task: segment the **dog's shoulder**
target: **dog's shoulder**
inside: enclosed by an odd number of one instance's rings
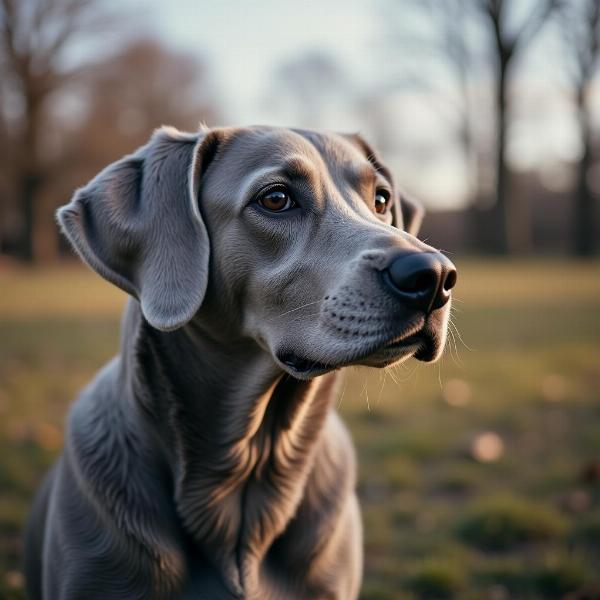
[[[61,555],[78,566],[77,571],[83,573],[92,568],[96,573],[111,573],[111,580],[122,582],[122,596],[118,589],[112,589],[105,597],[126,597],[127,582],[138,589],[141,581],[153,592],[147,597],[168,597],[180,587],[187,577],[186,559],[175,511],[167,491],[169,487],[164,474],[150,467],[155,462],[152,448],[128,407],[119,378],[121,366],[117,357],[104,367],[90,385],[83,390],[70,411],[63,454],[54,486],[55,502],[51,503],[48,519],[52,519],[60,530],[60,536],[52,536],[55,542],[61,537]],[[84,578],[70,583],[75,588],[84,590],[89,584]]]

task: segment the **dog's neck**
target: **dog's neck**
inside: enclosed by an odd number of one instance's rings
[[[334,376],[327,376],[311,381],[300,381],[283,374],[269,355],[250,339],[224,343],[213,337],[198,323],[190,323],[176,332],[162,333],[151,328],[142,318],[133,302],[124,323],[124,338],[137,340],[134,344],[124,343],[124,368],[130,371],[125,378],[132,382],[132,396],[160,441],[172,474],[176,505],[185,530],[206,556],[215,561],[233,592],[245,593],[257,578],[260,565],[274,539],[285,530],[301,501],[319,436],[329,408]]]

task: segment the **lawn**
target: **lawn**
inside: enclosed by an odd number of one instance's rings
[[[434,366],[411,362],[387,372],[362,369],[349,370],[338,408],[351,429],[358,450],[365,539],[364,600],[436,598],[485,599],[600,599],[600,291],[600,263],[460,261],[454,320],[457,329],[442,360]],[[23,598],[20,533],[31,496],[45,470],[60,450],[65,413],[76,392],[117,349],[119,315],[125,296],[82,268],[64,267],[46,271],[0,270],[0,598]]]

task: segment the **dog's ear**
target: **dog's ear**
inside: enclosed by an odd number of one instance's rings
[[[396,195],[392,209],[392,224],[397,227],[404,230],[415,237],[418,235],[425,213],[423,205],[419,202],[406,195],[402,192]]]
[[[392,217],[391,225],[404,230],[410,234],[416,236],[420,229],[425,212],[423,206],[418,202],[401,192],[394,198],[391,211]],[[393,179],[390,171],[383,163],[377,153],[365,139],[359,134],[344,134],[343,136],[359,148],[374,167],[380,173],[393,185]]]
[[[209,247],[208,234],[197,204],[200,179],[216,152],[215,138],[209,133],[183,134],[172,128],[160,128],[152,137],[148,144],[106,168],[84,187],[78,190],[69,204],[58,210],[57,217],[63,231],[83,260],[102,276],[139,300],[146,320],[155,328],[167,331],[180,327],[193,317],[203,301],[208,281]]]

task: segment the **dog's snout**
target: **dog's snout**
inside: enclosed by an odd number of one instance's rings
[[[392,290],[404,302],[411,307],[428,312],[443,306],[449,301],[451,289],[456,285],[457,275],[456,268],[450,260],[439,252],[418,252],[398,256],[392,261],[384,272],[386,283]]]

